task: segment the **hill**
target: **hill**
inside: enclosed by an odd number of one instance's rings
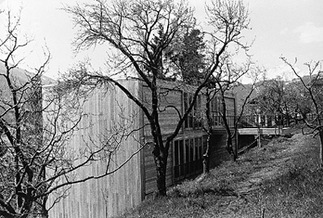
[[[11,77],[10,78],[14,86],[18,88],[22,86],[32,78],[35,74],[19,68],[14,68],[10,73]],[[6,79],[5,80],[6,71],[5,67],[3,63],[0,63],[0,90],[1,100],[9,101],[8,100],[12,98],[9,92],[9,88]],[[45,76],[41,76],[41,81],[42,85],[47,85],[51,84],[55,82],[55,80]],[[1,113],[1,109],[0,107],[0,111]]]
[[[16,68],[12,70],[11,74],[13,79],[18,83],[23,83],[27,81],[32,77],[35,75],[35,74],[19,68]],[[0,88],[2,88],[6,87],[6,83],[5,83],[3,75],[7,72],[6,71],[4,64],[0,62]],[[46,76],[42,76],[42,84],[45,85],[51,84],[55,82],[56,81]]]
[[[172,188],[169,192],[169,197],[164,199],[148,200],[135,210],[128,213],[122,217],[251,217],[323,217],[323,208],[321,207],[323,200],[323,171],[318,166],[318,152],[317,140],[311,135],[304,135],[298,133],[290,138],[279,137],[272,140],[265,146],[261,148],[255,148],[241,156],[236,163],[227,162],[212,170],[210,176],[201,182],[197,182],[197,180],[187,181],[182,184]]]

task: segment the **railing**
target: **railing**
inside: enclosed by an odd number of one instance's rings
[[[288,116],[282,115],[267,115],[260,114],[256,115],[252,115],[242,116],[241,118],[238,126],[242,128],[245,127],[259,127],[266,128],[285,127],[289,127],[292,123],[297,122],[297,119],[292,118]]]
[[[245,115],[247,116],[242,116],[238,124],[238,128],[244,128],[248,127],[250,128],[254,127],[255,128],[259,127],[266,128],[284,127],[288,127],[293,123],[301,122],[300,121],[300,119],[279,115]],[[215,127],[219,127],[224,126],[224,123],[222,117],[218,115],[214,115],[213,117],[212,115],[212,126]],[[239,118],[236,116],[226,116],[226,119],[229,125],[229,127],[234,127],[235,120]]]
[[[213,127],[223,127],[224,125],[223,119],[222,116],[218,115],[213,115],[211,119],[212,119],[212,123],[211,121]],[[234,123],[235,123],[236,116],[226,116],[227,124],[228,122],[229,127],[234,127]]]

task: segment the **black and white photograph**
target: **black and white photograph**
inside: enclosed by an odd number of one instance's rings
[[[274,0],[270,1],[248,0],[0,0],[0,218],[173,218],[272,218],[323,217],[323,0]]]

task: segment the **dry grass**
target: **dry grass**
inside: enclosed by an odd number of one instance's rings
[[[254,148],[240,157],[237,162],[227,162],[216,168],[211,171],[210,175],[201,182],[194,180],[185,182],[172,188],[168,192],[168,196],[162,199],[150,200],[145,201],[136,209],[127,213],[124,217],[253,217],[323,217],[323,176],[323,171],[318,166],[318,148],[317,141],[310,136],[304,136],[300,134],[296,134],[291,138],[275,138],[263,148]]]

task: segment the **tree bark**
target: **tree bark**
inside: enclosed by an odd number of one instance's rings
[[[230,135],[226,136],[228,137],[227,140],[227,149],[229,153],[230,154],[231,154],[234,161],[236,161],[237,157],[237,155],[235,149],[233,147],[232,139]]]
[[[235,145],[233,147],[234,149],[233,150],[234,156],[233,157],[234,161],[236,161],[238,157],[238,138],[234,138],[235,140]],[[236,137],[238,137],[238,134],[236,134]]]
[[[167,161],[167,157],[164,156],[164,155],[154,156],[156,166],[157,178],[156,177],[157,185],[157,189],[156,196],[154,197],[159,197],[166,196],[166,175]]]
[[[211,135],[209,134],[207,138],[206,146],[203,156],[203,174],[208,174],[210,169],[209,156],[209,151],[211,140],[210,141]]]
[[[319,155],[320,161],[320,166],[323,167],[323,129],[320,129],[319,131],[320,145],[320,157]]]
[[[203,174],[205,175],[209,173],[210,164],[209,163],[209,152],[211,140],[212,130],[212,125],[211,110],[211,106],[210,104],[211,100],[210,96],[211,94],[209,89],[207,86],[206,91],[206,109],[207,127],[207,139],[206,146],[204,150],[203,157],[203,162],[202,160],[203,166]]]

